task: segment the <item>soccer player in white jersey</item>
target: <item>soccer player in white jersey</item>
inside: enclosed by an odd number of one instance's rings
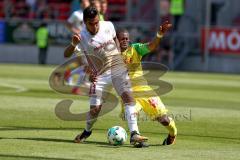
[[[84,23],[83,20],[83,13],[82,9],[85,10],[83,9],[87,8],[90,4],[89,0],[80,0],[81,5],[81,9],[78,10],[73,12],[69,18],[67,20],[67,24],[66,24],[69,30],[74,33],[79,33],[81,29],[82,28]]]
[[[81,9],[78,10],[73,12],[69,18],[67,20],[66,26],[73,34],[77,33],[78,34],[81,30],[84,25],[83,18],[83,10],[89,6],[90,4],[89,0],[79,0],[81,4]],[[65,79],[68,83],[69,85],[74,86],[72,90],[73,95],[74,94],[78,94],[79,90],[77,86],[78,86],[81,80],[81,76],[78,77],[77,82],[74,81],[74,75],[81,75],[83,71],[83,68],[80,67],[76,68],[74,67],[78,65],[77,63],[80,63],[77,61],[72,64],[73,65],[68,66],[65,72],[65,76],[64,74]],[[80,55],[80,51],[78,49],[74,54],[74,56],[78,56]]]
[[[102,106],[104,106],[104,102],[106,97],[105,93],[113,86],[116,91],[123,101],[125,106],[125,110],[126,118],[128,122],[128,126],[131,133],[130,143],[134,145],[138,145],[143,142],[147,141],[147,137],[140,136],[137,123],[137,116],[136,112],[135,101],[132,94],[130,80],[129,82],[128,74],[127,70],[120,53],[117,47],[117,42],[116,33],[114,27],[112,23],[108,21],[99,21],[99,16],[98,12],[95,8],[90,6],[85,9],[83,13],[85,25],[80,33],[73,35],[71,44],[65,49],[64,56],[67,57],[71,56],[74,50],[78,47],[85,53],[88,60],[89,66],[94,72],[96,81],[92,82],[90,89],[90,111],[87,117],[86,123],[86,127],[82,133],[76,136],[75,141],[77,144],[83,141],[91,135],[93,125],[96,121]],[[100,59],[101,63],[97,63]]]

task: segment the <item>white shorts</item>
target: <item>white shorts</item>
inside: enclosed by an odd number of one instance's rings
[[[132,92],[131,88],[131,84],[129,79],[128,72],[126,71],[122,74],[119,76],[113,76],[110,71],[105,72],[97,77],[97,81],[96,82],[91,84],[90,89],[90,105],[94,105],[93,106],[102,104],[105,98],[107,98],[108,93],[112,91],[113,86],[119,96],[121,96],[123,92]]]

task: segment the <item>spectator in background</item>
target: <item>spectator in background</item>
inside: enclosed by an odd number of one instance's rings
[[[29,13],[28,18],[32,19],[35,18],[35,13],[37,9],[36,2],[36,0],[26,0],[26,2],[30,9]]]
[[[55,10],[53,6],[48,6],[47,5],[46,10],[44,13],[44,19],[56,19],[57,15],[58,17],[59,12],[56,10]]]
[[[18,2],[17,0],[15,7],[14,6],[15,13],[15,17],[18,18],[28,18],[28,14],[30,9],[25,0],[19,0]]]
[[[176,31],[178,30],[179,23],[181,19],[182,15],[183,16],[185,9],[185,0],[171,0],[170,7],[170,12],[173,17],[173,30]]]
[[[38,1],[38,5],[36,6],[38,6],[36,12],[36,18],[40,19],[44,19],[44,13],[47,11],[48,7],[47,9],[47,4],[46,0],[40,0],[42,1]]]
[[[4,12],[5,18],[11,18],[12,17],[14,12],[14,8],[12,0],[4,0],[4,4],[3,2],[4,6],[3,4],[4,8]]]
[[[45,23],[42,23],[40,27],[37,29],[36,34],[36,40],[37,46],[39,50],[38,61],[39,59],[39,64],[46,64],[47,53],[48,47],[48,30]]]
[[[69,30],[74,33],[77,33],[77,35],[80,31],[82,27],[83,23],[83,10],[89,6],[90,4],[89,0],[80,0],[81,9],[80,9],[77,11],[73,12],[69,18],[68,19],[66,25]]]
[[[91,6],[94,6],[97,10],[99,13],[99,19],[100,21],[104,21],[104,15],[102,13],[101,1],[99,0],[91,0],[90,2]]]
[[[36,0],[26,0],[27,5],[29,6],[32,11],[36,11]]]
[[[101,12],[100,12],[103,16],[105,20],[108,19],[107,11],[108,9],[108,4],[107,0],[101,0]]]

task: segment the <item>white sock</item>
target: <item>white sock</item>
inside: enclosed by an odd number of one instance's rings
[[[125,116],[128,122],[128,126],[130,130],[130,132],[135,131],[138,133],[139,133],[139,131],[137,123],[137,114],[135,105],[125,105]]]

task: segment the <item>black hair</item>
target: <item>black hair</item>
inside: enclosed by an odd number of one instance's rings
[[[120,33],[129,33],[127,29],[125,28],[120,28],[118,29],[117,29],[116,33],[117,37],[118,37]]]
[[[88,6],[90,7],[85,8],[83,12],[83,20],[86,21],[88,19],[93,19],[94,18],[99,14],[96,8],[92,6]]]

